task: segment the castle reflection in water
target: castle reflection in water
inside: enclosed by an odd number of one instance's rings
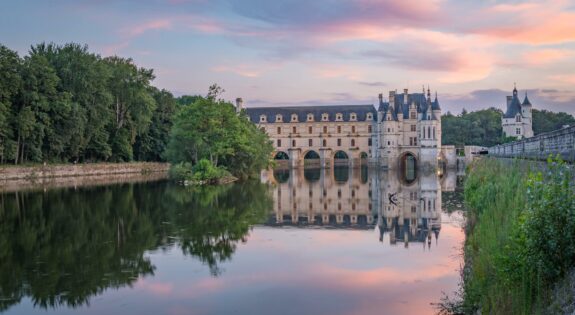
[[[267,171],[262,174],[264,180],[274,184],[273,194],[275,218],[268,220],[267,225],[278,226],[316,227],[356,229],[372,229],[377,227],[380,242],[385,240],[384,235],[389,234],[389,244],[403,243],[406,248],[410,242],[421,242],[430,246],[433,238],[437,243],[441,227],[442,191],[454,191],[456,184],[456,172],[429,171],[425,173],[412,169],[393,171],[383,171],[366,167],[358,168],[336,167],[329,169],[304,169],[306,168]]]

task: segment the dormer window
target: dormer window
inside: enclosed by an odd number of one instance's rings
[[[350,121],[357,121],[357,117],[356,113],[351,113],[350,116]]]
[[[327,113],[323,113],[322,116],[322,121],[328,121],[329,119],[329,114]]]
[[[372,113],[367,113],[366,117],[366,121],[367,119],[369,121],[373,119],[373,117]]]
[[[292,114],[291,117],[291,122],[296,122],[298,121],[298,117],[297,114]]]
[[[267,118],[266,115],[260,115],[260,123],[264,123],[267,122]]]
[[[274,121],[279,122],[283,122],[283,116],[281,114],[277,114],[276,116],[276,120]]]
[[[336,116],[336,121],[342,121],[343,119],[343,114],[339,113],[337,113]]]
[[[308,113],[307,116],[307,121],[314,121],[314,115],[312,113]]]
[[[521,116],[518,114],[516,117],[516,122],[521,122]]]

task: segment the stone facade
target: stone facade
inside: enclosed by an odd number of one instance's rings
[[[508,137],[515,137],[519,139],[533,137],[532,122],[532,105],[529,100],[526,92],[522,103],[519,99],[517,90],[515,86],[512,96],[507,96],[506,103],[506,111],[502,118],[502,126],[504,135]]]
[[[441,150],[441,110],[436,96],[432,102],[429,89],[420,93],[409,93],[405,88],[403,95],[391,90],[386,101],[380,93],[378,110],[372,105],[348,105],[246,108],[250,120],[266,131],[272,140],[275,148],[274,156],[278,162],[294,167],[314,165],[324,168],[343,163],[355,166],[369,163],[390,168],[394,168],[405,162],[408,157],[435,166],[439,160],[444,159]],[[241,98],[237,108],[242,109]]]

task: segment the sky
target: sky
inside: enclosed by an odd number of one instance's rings
[[[424,86],[437,93],[443,110],[457,113],[491,107],[505,109],[505,98],[516,84],[522,99],[526,92],[535,108],[575,113],[575,1],[553,0],[546,1],[404,0],[147,0],[26,0],[16,1],[0,0],[0,43],[25,56],[31,45],[43,42],[87,44],[92,51],[104,56],[115,55],[132,58],[139,66],[155,69],[154,85],[176,94],[206,94],[209,86],[215,82],[225,89],[224,98],[231,100],[241,96],[248,107],[265,106],[355,104],[377,104],[379,92],[387,96],[390,90],[420,92]]]

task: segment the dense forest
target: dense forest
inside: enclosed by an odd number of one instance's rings
[[[154,79],[153,70],[139,67],[132,60],[119,57],[102,57],[89,51],[87,46],[72,43],[60,45],[42,43],[31,47],[27,56],[21,57],[15,52],[0,44],[0,151],[0,164],[89,162],[164,161],[175,163],[185,162],[187,172],[204,158],[203,166],[209,170],[216,170],[220,173],[229,171],[235,176],[244,178],[267,165],[272,148],[266,135],[247,120],[241,118],[244,114],[238,116],[232,103],[216,98],[224,90],[214,84],[206,96],[183,96],[176,98],[168,91],[158,89],[150,84]]]
[[[502,111],[493,107],[488,109],[472,112],[462,111],[462,113],[456,116],[448,112],[442,116],[442,144],[457,145],[473,145],[490,146],[514,140],[514,137],[504,138],[503,136],[501,124]],[[545,110],[541,110],[533,109],[533,130],[535,135],[545,132],[556,130],[561,128],[565,125],[575,125],[575,119],[572,115],[562,112],[556,113]]]
[[[0,44],[0,133],[0,163],[59,162],[162,160],[161,154],[165,147],[171,126],[171,118],[175,110],[176,102],[171,93],[151,86],[154,75],[152,70],[138,67],[132,60],[114,56],[104,58],[88,51],[88,47],[77,44],[56,45],[42,43],[31,48],[28,55],[22,58],[15,52]]]

